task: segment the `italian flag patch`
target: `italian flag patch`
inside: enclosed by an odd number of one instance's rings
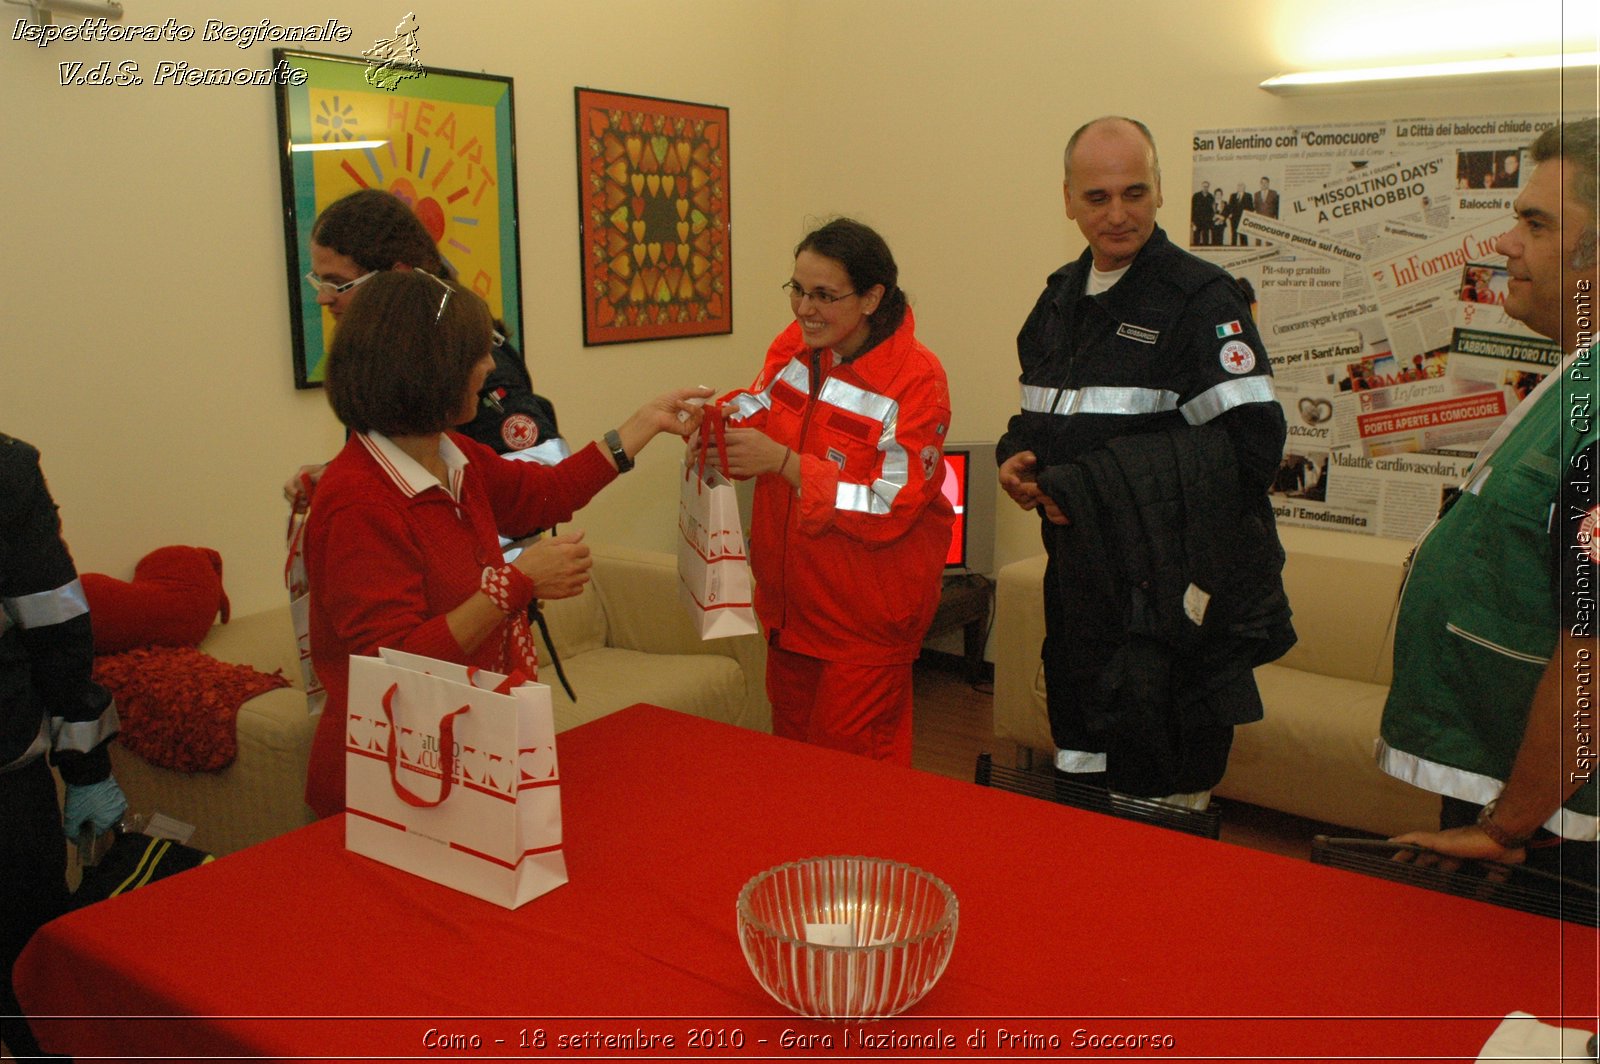
[[[1221,338],[1239,334],[1243,331],[1242,326],[1238,320],[1235,320],[1216,326],[1216,337]]]

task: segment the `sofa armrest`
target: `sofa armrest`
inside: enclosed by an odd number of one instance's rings
[[[1054,751],[1047,711],[1042,694],[1041,650],[1045,631],[1042,587],[1047,555],[1041,554],[1002,566],[997,576],[995,635],[994,732],[997,738],[1010,740],[1029,750]]]
[[[679,602],[676,558],[672,554],[611,546],[597,546],[592,549],[594,585],[606,618],[609,646],[658,654],[714,654],[731,658],[739,664],[745,678],[748,702],[761,730],[770,731],[770,707],[765,690],[766,644],[759,634],[702,641]]]

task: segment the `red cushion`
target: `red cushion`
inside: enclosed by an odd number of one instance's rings
[[[220,613],[222,621],[228,621],[229,605],[221,580],[222,562],[219,552],[202,547],[170,546],[152,551],[137,564],[131,583],[95,573],[82,573],[81,582],[90,608],[96,654],[108,654],[146,646],[198,646]]]

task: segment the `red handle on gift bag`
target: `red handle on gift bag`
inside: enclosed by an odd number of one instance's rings
[[[305,525],[309,512],[309,504],[305,510],[291,509],[286,533],[287,547],[287,555],[284,575],[286,588],[291,586],[291,573],[296,556],[303,551]],[[308,474],[301,473],[299,479],[308,499],[313,489],[313,485]]]
[[[703,408],[703,418],[700,430],[700,442],[697,469],[697,475],[700,482],[697,486],[697,490],[703,490],[704,476],[709,452],[714,442],[720,461],[720,470],[725,477],[731,478],[726,448],[725,431],[725,421],[720,407],[714,403],[707,403]]]
[[[392,701],[397,692],[398,684],[392,684],[382,697],[382,704],[390,729],[386,758],[394,791],[407,804],[420,808],[428,808],[440,805],[448,796],[453,785],[454,765],[454,748],[453,731],[456,717],[470,710],[467,704],[441,718],[439,730],[441,783],[438,797],[431,801],[422,798],[405,787],[398,778],[398,731],[393,719]]]

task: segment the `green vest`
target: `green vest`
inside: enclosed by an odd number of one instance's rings
[[[1459,499],[1425,536],[1414,555],[1402,596],[1395,643],[1394,678],[1382,718],[1379,762],[1383,770],[1428,790],[1482,805],[1499,795],[1520,746],[1534,689],[1555,652],[1562,622],[1559,594],[1574,595],[1579,589],[1555,589],[1551,522],[1567,519],[1552,507],[1595,504],[1594,471],[1574,457],[1597,439],[1600,415],[1595,408],[1597,349],[1592,347],[1571,362],[1560,382],[1543,393],[1494,452],[1478,465]],[[1600,791],[1590,779],[1545,826],[1567,837],[1594,841]],[[1581,728],[1593,746],[1594,717],[1586,714]],[[1593,580],[1582,592],[1593,602]]]

